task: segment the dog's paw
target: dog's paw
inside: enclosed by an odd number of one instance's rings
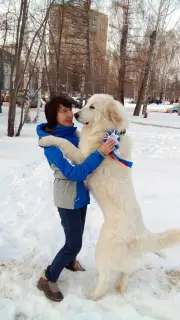
[[[119,283],[117,283],[115,288],[117,292],[121,295],[123,295],[125,291],[125,288]]]
[[[104,294],[100,294],[102,295],[95,293],[97,292],[93,291],[88,294],[88,299],[93,301],[97,301],[101,299],[102,298]]]
[[[51,136],[45,136],[47,137],[42,137],[39,141],[39,146],[45,147],[48,146],[53,145],[53,141]]]

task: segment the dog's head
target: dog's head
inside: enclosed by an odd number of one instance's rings
[[[96,124],[103,130],[114,129],[118,129],[116,130],[120,131],[124,129],[127,129],[128,123],[128,118],[127,113],[124,107],[121,103],[116,100],[114,100],[112,96],[105,94],[95,94],[89,99],[87,103],[79,112],[75,113],[75,117],[80,123],[85,124]]]

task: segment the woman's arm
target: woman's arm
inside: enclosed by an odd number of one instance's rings
[[[96,151],[90,155],[86,159],[82,164],[75,165],[75,166],[71,164],[61,151],[61,150],[54,146],[44,147],[44,152],[47,159],[50,165],[54,164],[62,173],[67,179],[78,182],[86,180],[88,176],[89,175],[101,164],[104,158],[102,154],[98,151]]]
[[[75,163],[78,164],[82,163],[85,159],[85,158],[81,151],[70,142],[68,140],[50,135],[45,137],[44,137],[39,140],[39,145],[45,147],[51,146],[55,146],[59,148],[67,158],[68,158]]]

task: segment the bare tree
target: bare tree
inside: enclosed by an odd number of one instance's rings
[[[47,24],[51,7],[54,3],[54,1],[52,1],[46,9],[42,20],[39,24],[36,30],[28,48],[23,74],[24,75],[27,70],[27,66],[31,60],[31,72],[28,76],[28,80],[26,84],[26,90],[24,91],[28,91],[29,84],[31,80],[33,72],[38,64],[39,67],[38,58],[41,64],[42,62],[43,64],[44,44],[45,37],[44,39]],[[31,101],[29,96],[25,101],[26,101],[26,103],[22,105],[21,113],[21,117],[18,129],[16,135],[17,136],[19,136],[21,131],[24,124],[29,122],[30,118],[29,117],[30,105]],[[42,63],[42,67],[40,67],[38,71],[42,73],[39,75],[38,84],[40,86],[38,89],[38,95],[39,99],[37,109],[37,119],[39,116],[40,107],[41,99],[41,85],[42,75],[43,65]],[[36,42],[37,39],[36,50],[34,54],[33,53],[33,47]],[[34,56],[33,60],[32,58],[32,53]],[[25,105],[25,109],[24,111],[24,106]],[[23,116],[24,113],[24,118]]]
[[[119,101],[123,104],[124,104],[124,96],[125,76],[126,70],[127,50],[128,33],[129,25],[129,16],[130,2],[129,0],[124,4],[119,4],[123,11],[123,23],[121,35],[120,48],[120,64],[118,82],[118,90],[117,97]]]
[[[49,8],[45,17],[41,19],[35,19],[36,14],[34,12],[34,3],[28,0],[21,0],[18,5],[14,0],[10,0],[10,9],[7,13],[7,20],[13,22],[13,27],[12,24],[10,30],[11,31],[7,30],[6,42],[4,47],[10,52],[10,58],[9,62],[11,70],[10,81],[10,95],[8,119],[8,136],[15,136],[15,123],[16,111],[17,96],[20,89],[23,88],[24,90],[24,101],[22,104],[21,114],[21,118],[18,130],[16,133],[16,135],[19,135],[26,118],[29,111],[29,104],[30,103],[26,104],[25,113],[24,108],[25,98],[28,93],[29,84],[32,78],[32,76],[37,64],[37,60],[40,50],[42,43],[42,37],[43,31],[46,27],[48,16]],[[11,39],[11,43],[9,46],[8,40]],[[53,0],[50,3],[50,7],[54,2]],[[26,27],[28,22],[28,28]]]
[[[162,97],[168,99],[173,96],[173,91],[177,101],[179,82],[179,78],[177,62],[179,61],[179,57],[178,21],[175,21],[172,27],[172,19],[171,25],[167,27],[168,21],[172,12],[177,8],[176,1],[169,0],[161,1],[145,1],[141,0],[137,1],[130,0],[128,11],[128,34],[126,48],[122,56],[121,44],[126,37],[122,36],[123,30],[123,15],[120,9],[120,3],[127,5],[127,1],[113,1],[115,10],[111,11],[110,19],[108,61],[108,92],[120,100],[120,92],[119,88],[124,86],[124,96],[130,98],[136,102],[141,98],[141,104],[144,103],[144,110],[146,110],[146,104],[150,101],[162,100]],[[120,77],[118,71],[123,70],[124,59],[125,61],[125,76]],[[155,36],[155,45],[153,43]],[[123,61],[120,59],[123,56]]]
[[[10,100],[8,118],[8,136],[12,137],[13,135],[14,137],[14,124],[16,112],[16,100],[19,81],[20,76],[19,71],[20,73],[20,64],[23,45],[24,36],[26,23],[28,13],[29,5],[27,0],[21,0],[19,14],[17,22],[16,39],[14,54],[14,60],[12,64],[11,74],[10,87]]]
[[[140,37],[142,36],[143,28],[137,27],[141,25],[141,14],[139,10],[140,5],[141,1],[128,0],[126,1],[117,0],[112,2],[112,6],[110,20],[110,45],[111,57],[113,60],[113,64],[116,69],[118,69],[118,74],[116,71],[116,92],[115,96],[124,104],[125,92],[134,81],[135,75],[134,67],[135,61],[134,53]],[[133,91],[133,89],[130,90]]]
[[[91,40],[91,11],[90,13],[92,1],[90,0],[86,0],[84,5],[86,17],[86,36],[87,54],[87,59],[86,78],[86,96],[89,94],[87,93],[94,94],[94,90],[93,71],[93,64],[92,59]]]
[[[145,102],[144,108],[143,112],[145,117],[147,117],[147,105],[148,101],[149,91],[151,80],[151,75],[153,68],[155,53],[157,42],[157,40],[159,32],[165,28],[165,24],[167,17],[172,9],[172,4],[174,4],[175,3],[171,0],[159,0],[157,11],[153,5],[153,3],[151,7],[153,14],[151,14],[150,18],[150,22],[152,26],[152,31],[150,32],[149,41],[149,45],[147,57],[142,80],[139,92],[137,103],[134,112],[133,116],[139,116],[141,108],[143,102]],[[175,7],[177,7],[176,4]]]
[[[150,35],[150,42],[148,54],[147,60],[145,68],[145,70],[142,82],[139,93],[138,99],[135,110],[134,111],[134,116],[138,116],[140,112],[142,103],[144,98],[145,92],[147,88],[148,80],[150,72],[150,69],[153,61],[153,57],[154,49],[156,41],[157,32],[158,31],[154,30],[153,31]],[[145,113],[145,110],[144,111]]]

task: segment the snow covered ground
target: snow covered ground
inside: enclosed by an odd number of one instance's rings
[[[155,113],[149,113],[147,119],[145,119],[141,116],[139,117],[135,117],[132,115],[132,111],[128,110],[128,111],[130,115],[130,119],[132,123],[135,123],[143,125],[151,125],[159,127],[169,128],[173,128],[180,129],[180,116],[179,116],[175,113],[176,114],[162,113],[159,112]]]
[[[133,113],[135,106],[135,104],[130,103],[126,101],[125,102],[125,106],[127,110],[129,113],[131,122],[143,125],[151,125],[161,127],[166,127],[180,129],[180,117],[179,117],[176,112],[175,114],[165,113],[167,109],[168,108],[172,106],[173,105],[162,104],[158,105],[154,104],[148,105],[148,119],[144,119],[141,114],[140,117],[133,117]]]
[[[173,105],[171,103],[171,105],[167,103],[163,103],[158,105],[155,103],[151,104],[150,103],[147,107],[148,112],[166,112],[167,109]],[[126,98],[125,100],[125,104],[126,108],[130,110],[134,110],[135,106],[135,103],[130,103]]]
[[[84,238],[84,245],[79,258],[87,270],[85,273],[72,273],[68,271],[64,271],[59,281],[59,285],[66,298],[60,303],[54,303],[47,300],[36,288],[36,283],[42,270],[52,259],[56,253],[63,244],[64,238],[58,214],[53,204],[52,191],[53,175],[45,160],[42,150],[38,146],[34,124],[25,125],[21,137],[17,138],[10,138],[6,137],[7,108],[3,107],[3,112],[0,116],[0,258],[0,320],[7,320],[102,320],[156,320],[178,320],[180,316],[180,247],[172,248],[165,251],[166,259],[164,260],[152,254],[147,256],[141,261],[130,279],[127,293],[122,297],[112,290],[101,301],[95,302],[86,299],[87,292],[93,285],[97,277],[94,256],[95,246],[103,219],[101,211],[93,199],[89,209]],[[180,130],[162,127],[139,125],[131,123],[129,130],[133,137],[134,144],[133,155],[134,164],[133,175],[136,192],[142,208],[145,223],[152,231],[162,231],[166,228],[173,227],[180,227],[180,200],[179,191],[180,169]],[[180,118],[163,114],[159,116],[158,113],[148,116],[152,123],[167,124],[171,127],[176,121],[180,122]],[[45,120],[42,112],[41,112],[41,121]]]

